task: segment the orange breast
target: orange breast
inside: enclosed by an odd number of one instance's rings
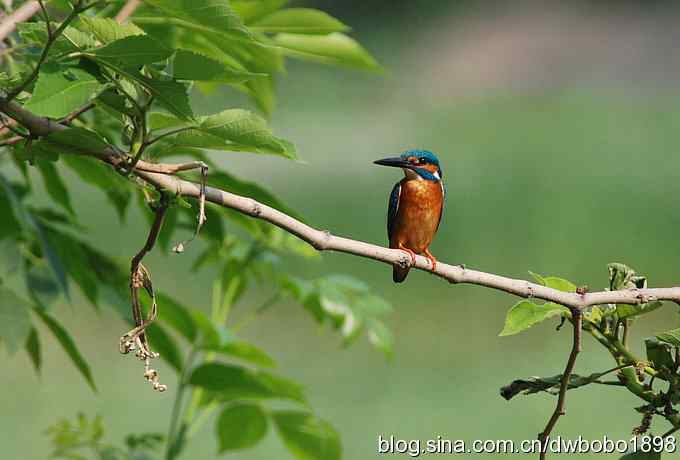
[[[396,249],[401,245],[420,254],[429,246],[437,230],[442,212],[443,194],[441,183],[432,181],[411,179],[403,179],[401,183],[401,190],[398,209],[389,246]]]

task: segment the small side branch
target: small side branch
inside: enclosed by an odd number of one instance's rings
[[[195,162],[178,165],[178,171],[182,171],[192,169],[200,169],[201,179],[199,197],[198,196],[199,204],[199,213],[197,217],[197,223],[194,234],[188,240],[181,242],[174,246],[173,251],[177,253],[183,253],[185,246],[195,239],[199,234],[202,227],[206,221],[205,207],[206,195],[205,196],[207,177],[208,167],[205,163],[198,161],[200,162]]]
[[[52,31],[51,25],[47,22],[48,37],[41,54],[35,67],[31,74],[25,79],[23,83],[13,90],[7,95],[7,101],[11,101],[32,83],[38,76],[41,66],[47,59],[50,49],[57,39],[62,33],[77,16],[94,6],[96,2],[83,6],[80,4],[83,2],[78,2],[73,8],[69,14],[56,30]],[[40,9],[42,4],[38,2],[38,9]]]
[[[153,388],[161,392],[165,391],[168,387],[159,382],[157,370],[150,368],[151,360],[160,356],[150,349],[145,332],[146,328],[155,321],[157,314],[157,306],[155,293],[148,269],[141,263],[146,254],[152,250],[160,232],[168,207],[168,201],[165,195],[161,195],[161,201],[155,212],[155,218],[145,243],[141,250],[132,258],[130,273],[130,284],[131,306],[135,327],[122,336],[120,340],[120,352],[126,354],[136,350],[136,356],[145,363],[144,377],[152,384]],[[147,318],[144,320],[139,293],[142,288],[147,292],[151,299],[151,306]]]
[[[573,326],[573,338],[572,349],[563,374],[557,403],[555,409],[544,430],[538,436],[541,448],[539,458],[542,460],[546,459],[549,438],[551,433],[560,417],[565,415],[565,410],[566,394],[568,389],[570,378],[574,369],[577,357],[581,350],[582,320],[582,311],[578,309],[571,309]]]
[[[27,20],[36,14],[41,8],[39,1],[28,1],[0,21],[0,42],[5,40],[15,29],[18,24]]]
[[[128,0],[118,13],[115,18],[117,22],[122,23],[126,21],[134,12],[141,4],[141,0]]]

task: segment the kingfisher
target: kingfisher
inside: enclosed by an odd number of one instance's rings
[[[436,268],[436,259],[430,252],[428,248],[438,229],[441,220],[446,193],[443,181],[443,174],[437,156],[428,150],[407,150],[399,156],[375,160],[374,164],[401,168],[406,176],[395,184],[389,198],[387,221],[387,230],[390,248],[402,250],[409,254],[414,265],[417,254],[423,255],[430,261],[433,272]],[[393,269],[393,282],[402,283],[408,274],[410,267],[402,267],[395,265]]]

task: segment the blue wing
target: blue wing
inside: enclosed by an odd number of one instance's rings
[[[445,207],[446,201],[446,187],[443,181],[441,181],[442,193],[443,195],[442,206],[438,223],[436,228],[435,231],[437,231],[441,221],[443,215],[443,211]]]
[[[401,186],[400,182],[397,182],[393,188],[389,198],[389,202],[387,220],[387,224],[388,238],[391,240],[393,232],[393,228],[396,218],[399,205]]]

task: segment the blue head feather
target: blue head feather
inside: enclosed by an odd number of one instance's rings
[[[421,164],[431,164],[436,166],[439,177],[438,179],[431,171],[424,168],[414,167],[411,169],[424,179],[433,181],[437,181],[443,179],[443,175],[438,158],[433,152],[427,150],[415,149],[413,150],[408,150],[401,154],[401,158],[405,160],[411,157],[419,159]]]

